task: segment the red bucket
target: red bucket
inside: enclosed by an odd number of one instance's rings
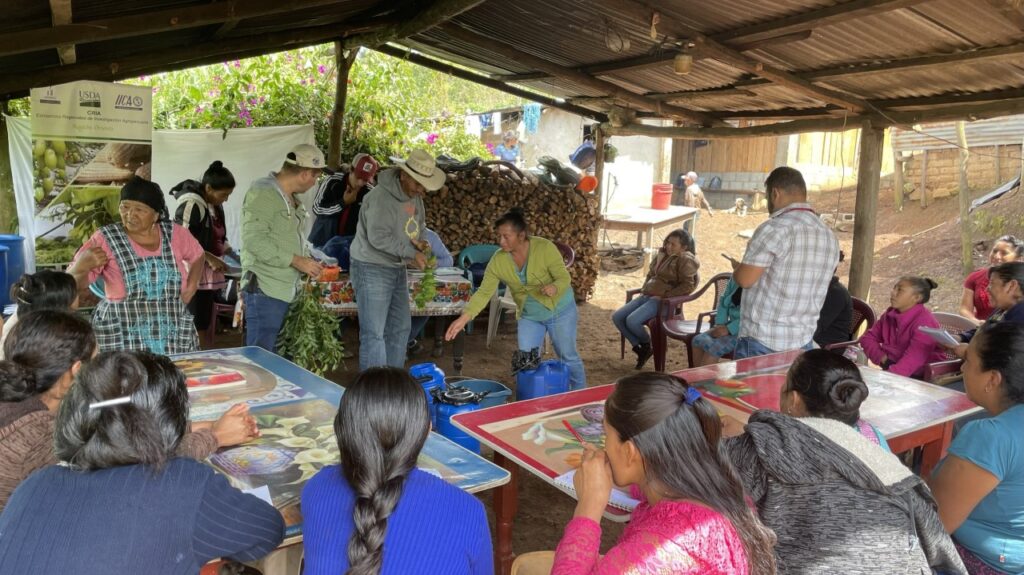
[[[653,209],[664,210],[670,208],[673,189],[672,183],[659,183],[652,186],[652,196],[651,205]]]

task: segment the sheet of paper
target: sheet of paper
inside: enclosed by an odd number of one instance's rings
[[[925,326],[919,326],[918,329],[928,335],[937,342],[942,345],[956,346],[962,342],[941,328],[933,328]]]
[[[633,498],[626,492],[613,486],[609,500],[609,505],[628,511],[632,511],[641,502]],[[576,472],[576,468],[555,478],[555,483],[567,489],[576,497],[573,479]]]
[[[250,489],[244,490],[244,493],[250,494],[255,496],[273,506],[273,502],[270,495],[269,486],[263,485],[264,486],[257,487]]]

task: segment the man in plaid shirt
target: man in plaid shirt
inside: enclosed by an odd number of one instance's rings
[[[838,263],[840,247],[834,235],[808,204],[806,186],[801,173],[793,168],[779,167],[772,171],[765,183],[770,218],[755,230],[741,262],[733,260],[734,280],[744,289],[738,342],[734,354],[737,359],[799,348],[810,349],[820,311],[834,270]]]

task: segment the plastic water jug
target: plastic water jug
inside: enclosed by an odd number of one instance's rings
[[[450,418],[454,415],[479,409],[480,395],[465,388],[454,388],[445,390],[439,389],[433,390],[436,411],[435,426],[437,432],[459,445],[475,453],[480,453],[480,445],[478,441],[451,423]]]
[[[569,370],[568,365],[561,361],[555,360],[547,360],[539,364],[536,369],[520,371],[517,376],[516,400],[531,399],[569,391]]]
[[[435,389],[444,390],[445,377],[445,373],[433,363],[429,362],[412,365],[409,370],[411,377],[421,385],[426,395],[431,417],[432,424],[435,423],[436,415],[436,410],[434,404],[434,394],[431,392]]]
[[[7,246],[0,245],[0,289],[0,312],[3,307],[13,303],[10,298],[10,286],[12,282],[8,282],[8,267],[7,262],[9,250]]]

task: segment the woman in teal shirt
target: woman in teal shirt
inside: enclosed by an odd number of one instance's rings
[[[495,222],[501,248],[489,261],[481,284],[461,316],[450,324],[446,337],[450,341],[477,315],[487,306],[499,283],[505,283],[517,306],[518,332],[518,345],[520,350],[528,352],[543,345],[545,334],[549,335],[557,356],[569,366],[571,387],[575,390],[586,387],[584,366],[577,350],[576,339],[578,317],[570,276],[557,246],[548,239],[528,235],[528,228],[522,209],[514,208]]]
[[[983,325],[970,342],[962,369],[968,397],[993,416],[968,423],[955,438],[945,459],[930,481],[942,522],[955,541],[968,570],[973,575],[1024,573],[1024,325],[1008,322]]]

